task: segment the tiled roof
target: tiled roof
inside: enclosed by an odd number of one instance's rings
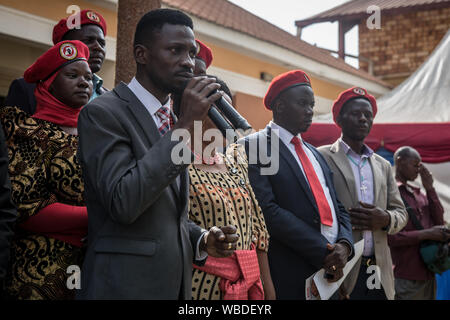
[[[334,21],[340,19],[359,17],[367,15],[367,11],[368,7],[374,5],[379,7],[382,11],[386,12],[391,11],[391,12],[418,8],[423,9],[426,7],[431,8],[450,7],[450,0],[353,0],[318,14],[306,19],[296,21],[296,24],[300,26],[304,26],[314,22],[327,21]]]
[[[162,0],[162,3],[170,7],[176,8],[199,18],[216,24],[251,36],[256,38],[279,46],[321,63],[337,69],[374,82],[386,87],[390,85],[362,70],[357,69],[349,65],[341,59],[336,58],[325,50],[318,48],[279,28],[265,20],[226,0]]]

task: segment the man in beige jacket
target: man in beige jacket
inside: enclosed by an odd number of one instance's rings
[[[354,87],[341,93],[333,105],[333,114],[335,122],[342,130],[342,135],[334,144],[318,148],[334,173],[334,183],[339,199],[349,211],[352,220],[354,243],[364,239],[364,246],[363,255],[356,264],[347,277],[339,290],[341,298],[366,300],[393,299],[395,294],[391,255],[387,240],[387,235],[396,233],[403,229],[409,219],[400,196],[392,171],[390,163],[373,152],[364,142],[371,129],[374,117],[377,111],[376,99],[363,88]]]

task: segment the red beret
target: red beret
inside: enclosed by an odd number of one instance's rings
[[[80,27],[84,25],[91,24],[97,25],[102,29],[105,36],[106,36],[107,28],[105,19],[98,13],[91,10],[83,10],[79,12],[80,16]],[[53,31],[52,39],[54,44],[59,43],[67,32],[73,29],[73,27],[69,29],[67,25],[67,21],[68,17],[63,19],[62,19],[54,26]],[[71,23],[73,23],[77,20],[74,19]]]
[[[25,82],[34,83],[45,80],[56,71],[62,67],[73,62],[81,60],[87,61],[89,58],[89,49],[85,44],[80,41],[75,40],[63,41],[52,47],[42,55],[25,71],[24,76]]]
[[[207,68],[211,65],[213,58],[212,52],[211,49],[204,44],[199,40],[196,39],[197,44],[198,44],[197,48],[197,52],[196,57],[204,61],[206,65],[206,69]]]
[[[340,93],[339,97],[334,101],[332,109],[333,117],[335,123],[337,123],[337,118],[344,104],[349,100],[355,98],[363,98],[369,101],[372,107],[373,118],[377,112],[377,107],[376,100],[373,95],[368,94],[367,90],[363,88],[357,87],[353,87]]]
[[[284,91],[288,89],[296,86],[303,85],[311,86],[310,80],[308,76],[304,71],[300,70],[294,70],[281,74],[274,78],[270,84],[267,92],[264,98],[264,104],[267,109],[271,111],[271,106],[273,101]]]

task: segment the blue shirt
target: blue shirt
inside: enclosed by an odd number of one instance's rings
[[[341,139],[340,140],[341,148],[343,148],[353,172],[358,199],[359,201],[370,204],[374,204],[374,187],[373,172],[369,160],[369,158],[373,155],[374,151],[366,145],[363,146],[363,151],[361,155],[358,154],[354,151]],[[364,244],[363,256],[371,256],[374,254],[373,241],[373,236],[371,230],[363,230]]]

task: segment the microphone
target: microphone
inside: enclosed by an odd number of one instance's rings
[[[222,115],[213,104],[208,111],[208,115],[209,117],[220,131],[225,138],[226,136],[226,130],[234,130],[234,129],[225,119]]]
[[[220,131],[225,138],[226,136],[226,130],[237,130],[242,129],[244,136],[251,132],[252,128],[245,118],[236,111],[232,105],[222,97],[218,98],[210,108],[208,112],[209,117]],[[179,93],[174,95],[173,96],[173,110],[176,115],[179,116],[180,108],[181,94]],[[210,95],[215,93],[219,90],[214,90]],[[188,81],[184,84],[187,85]]]
[[[215,101],[215,105],[224,115],[230,122],[232,126],[236,129],[241,129],[245,132],[252,129],[251,125],[250,125],[244,117],[238,113],[232,105],[221,96],[218,100]]]

